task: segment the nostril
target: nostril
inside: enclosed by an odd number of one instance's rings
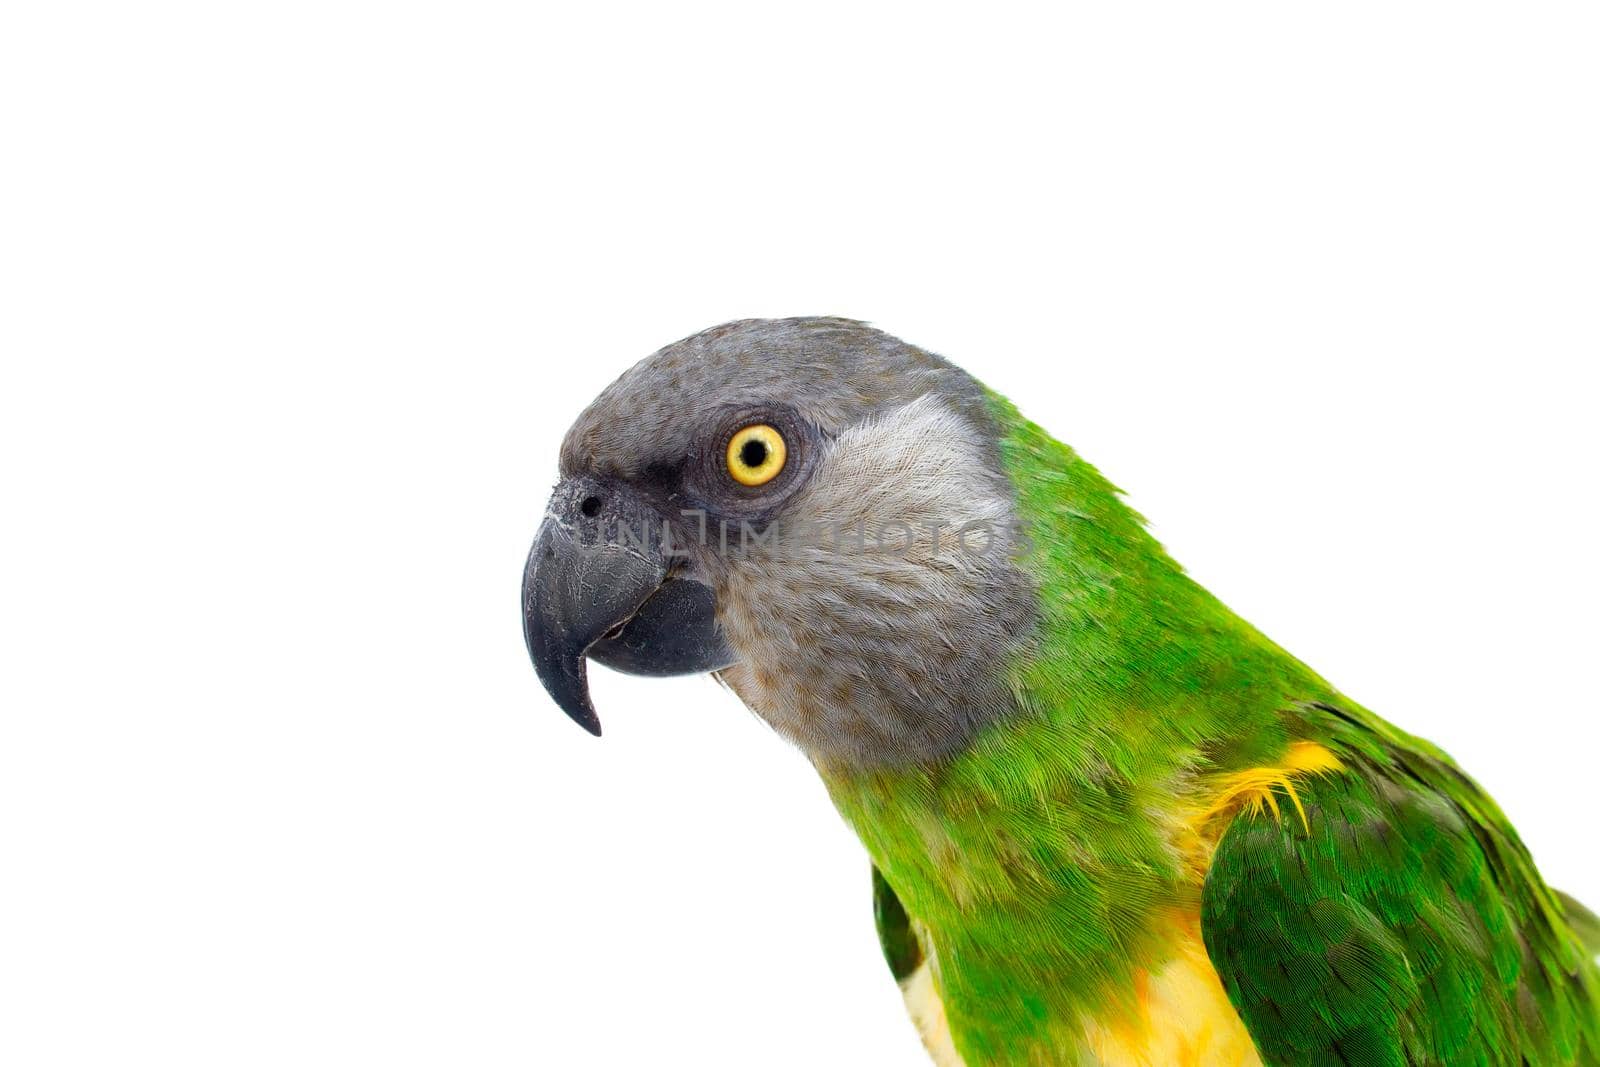
[[[580,505],[580,509],[583,515],[590,518],[597,516],[600,512],[602,507],[602,500],[597,496],[592,495],[585,498]]]

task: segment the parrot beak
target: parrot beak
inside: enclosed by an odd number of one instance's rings
[[[536,670],[547,691],[567,715],[597,737],[602,731],[588,691],[585,661],[589,658],[630,674],[673,675],[719,670],[736,662],[716,623],[714,593],[708,585],[673,574],[674,557],[660,515],[626,490],[575,477],[557,486],[525,566],[522,593],[525,639]]]

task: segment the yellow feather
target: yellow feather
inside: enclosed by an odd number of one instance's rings
[[[1313,742],[1299,741],[1290,745],[1282,762],[1276,765],[1252,768],[1222,776],[1212,802],[1194,819],[1192,828],[1203,836],[1205,828],[1221,815],[1247,810],[1254,814],[1269,810],[1275,820],[1282,821],[1275,793],[1280,789],[1293,804],[1305,830],[1309,833],[1309,821],[1295,786],[1296,779],[1343,771],[1344,766],[1335,754],[1324,746]]]
[[[1100,1067],[1259,1067],[1260,1061],[1248,1033],[1229,1000],[1196,932],[1186,932],[1175,946],[1175,955],[1159,972],[1138,978],[1137,1011],[1130,1016],[1086,1020],[1085,1045]],[[1188,926],[1175,917],[1175,926]]]

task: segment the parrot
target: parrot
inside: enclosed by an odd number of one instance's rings
[[[1444,752],[1356,703],[1221,603],[1174,562],[1110,480],[1000,396],[946,359],[851,318],[802,317],[730,321],[664,347],[627,370],[579,415],[559,447],[559,477],[522,573],[525,644],[548,695],[576,723],[599,735],[586,664],[646,675],[710,674],[807,758],[870,859],[871,900],[882,953],[932,1062],[947,1065],[1600,1065],[1600,918],[1548,885],[1497,803]]]

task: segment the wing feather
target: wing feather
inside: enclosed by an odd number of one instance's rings
[[[1306,708],[1307,726],[1340,757],[1344,772],[1303,781],[1299,789],[1306,822],[1244,809],[1221,834],[1201,897],[1203,938],[1226,989],[1267,1064],[1600,1064],[1600,977],[1568,922],[1564,905],[1540,878],[1526,850],[1494,803],[1441,752],[1359,711],[1317,705]]]

